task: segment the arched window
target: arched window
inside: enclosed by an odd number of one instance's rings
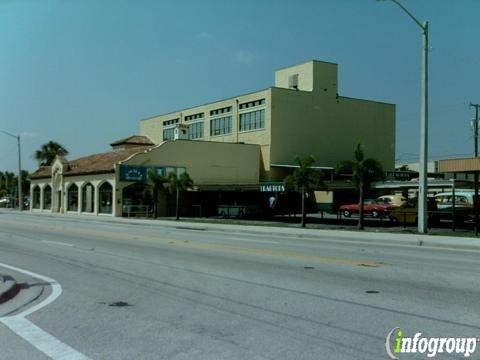
[[[83,212],[87,212],[91,213],[94,212],[94,190],[95,192],[94,186],[90,183],[88,183],[82,187],[82,204],[81,211]]]
[[[78,186],[75,184],[71,184],[73,185],[70,185],[67,191],[67,211],[78,211]]]
[[[99,191],[99,213],[111,214],[112,212],[112,186],[107,181],[100,186]]]
[[[51,209],[52,203],[52,189],[50,185],[46,185],[43,190],[43,209]]]
[[[35,186],[33,190],[32,203],[32,207],[35,209],[39,209],[40,207],[40,188],[39,186]]]

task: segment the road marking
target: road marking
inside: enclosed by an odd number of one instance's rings
[[[0,263],[0,267],[3,267],[15,271],[43,280],[51,285],[52,291],[48,297],[36,305],[16,315],[4,317],[0,317],[0,322],[2,323],[15,333],[24,339],[36,348],[54,360],[68,359],[77,360],[88,360],[89,358],[74,349],[40,328],[25,318],[27,316],[51,303],[59,297],[62,292],[62,288],[57,281],[49,277],[34,273],[30,271],[2,263]]]
[[[60,242],[54,241],[44,240],[42,240],[39,242],[51,244],[58,245],[73,247],[74,245],[72,244]]]

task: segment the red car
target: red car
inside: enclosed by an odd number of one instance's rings
[[[397,195],[385,195],[373,200],[366,200],[364,203],[364,214],[368,216],[378,217],[385,214],[389,211],[393,210],[402,205],[406,200],[406,199]],[[345,217],[349,217],[353,214],[359,214],[359,208],[358,204],[347,204],[339,207],[339,209]]]

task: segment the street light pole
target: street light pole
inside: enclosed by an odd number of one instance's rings
[[[1,130],[0,131],[0,132],[5,134],[16,139],[17,141],[18,161],[18,191],[18,207],[21,212],[23,209],[23,205],[22,184],[21,163],[21,150],[20,139],[20,135],[14,135],[8,132]]]
[[[418,233],[427,233],[427,221],[428,215],[427,210],[428,180],[428,45],[428,34],[429,25],[428,21],[422,23],[418,20],[397,0],[389,0],[397,5],[421,28],[423,36],[422,63],[422,70],[421,81],[422,85],[420,129],[420,147],[418,197]]]

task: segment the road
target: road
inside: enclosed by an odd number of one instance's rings
[[[480,272],[479,249],[411,245],[390,240],[391,234],[375,234],[375,242],[366,234],[360,237],[348,232],[282,234],[279,230],[265,228],[249,231],[181,222],[176,227],[162,222],[106,221],[100,218],[52,217],[0,210],[0,262],[56,280],[63,291],[54,301],[26,316],[29,321],[58,341],[90,359],[272,359],[386,359],[385,339],[391,328],[400,327],[409,335],[420,332],[427,336],[480,337]],[[47,355],[0,322],[0,359],[47,359]],[[0,266],[0,272],[22,275]],[[52,291],[45,285],[44,299]],[[471,357],[480,358],[480,350]],[[438,358],[456,358],[451,355]],[[403,358],[416,358],[408,354]]]

